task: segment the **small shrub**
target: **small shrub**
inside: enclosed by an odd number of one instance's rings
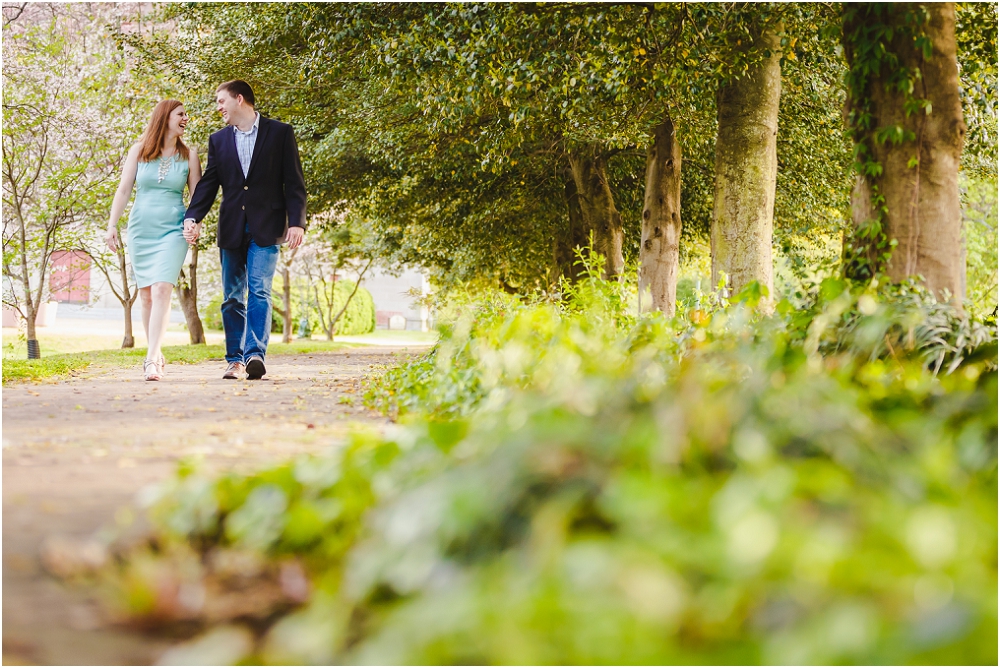
[[[336,324],[335,334],[346,335],[353,335],[364,334],[374,331],[376,323],[375,307],[373,299],[369,291],[362,287],[357,290],[350,302],[347,309]],[[347,280],[340,280],[336,285],[334,295],[334,315],[342,308],[354,289],[355,282]]]
[[[211,298],[201,313],[202,324],[206,329],[219,330],[223,330],[223,324],[221,311],[222,295],[219,294]]]

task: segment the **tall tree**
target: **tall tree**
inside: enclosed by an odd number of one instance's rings
[[[292,332],[294,327],[293,318],[292,293],[292,270],[298,253],[298,249],[290,251],[283,246],[279,254],[278,269],[278,287],[280,287],[280,294],[272,290],[272,302],[273,312],[282,320],[282,341],[289,344],[292,340]]]
[[[852,271],[864,275],[883,270],[896,282],[918,274],[937,295],[948,294],[958,307],[964,299],[964,266],[958,174],[966,130],[959,91],[954,3],[917,3],[865,4],[844,6],[843,41],[850,68],[849,87],[849,120],[854,134],[859,176],[854,192],[852,211],[858,239],[855,249],[861,261],[855,260]]]
[[[772,235],[777,168],[778,111],[781,87],[780,44],[776,28],[759,24],[753,26],[745,44],[747,50],[758,56],[757,62],[752,62],[745,73],[723,83],[718,90],[718,128],[715,152],[715,192],[711,237],[712,259],[712,284],[716,284],[724,271],[730,292],[738,292],[751,281],[756,281],[773,293]]]
[[[576,192],[576,200],[580,210],[584,229],[591,237],[595,251],[601,254],[605,259],[603,274],[605,278],[612,279],[617,278],[624,268],[622,218],[615,206],[614,198],[609,181],[606,154],[596,147],[592,147],[568,152],[568,161]]]
[[[674,314],[676,302],[676,291],[679,272],[679,247],[682,228],[681,219],[681,149],[672,119],[668,114],[666,120],[655,128],[653,141],[648,150],[641,242],[640,247],[639,296],[641,302],[647,287],[650,291],[651,307],[669,316]]]
[[[189,333],[190,344],[207,344],[203,323],[198,312],[198,268],[199,248],[197,244],[190,247],[187,267],[182,267],[178,279],[177,294]]]

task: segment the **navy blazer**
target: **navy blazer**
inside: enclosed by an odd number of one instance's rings
[[[193,194],[185,217],[200,222],[210,210],[221,185],[223,197],[220,207],[217,239],[219,248],[237,249],[242,246],[245,226],[249,226],[250,234],[259,247],[284,243],[288,226],[305,227],[306,205],[307,196],[301,164],[292,126],[261,116],[248,174],[244,177],[237,152],[234,127],[229,126],[211,135],[205,171]]]

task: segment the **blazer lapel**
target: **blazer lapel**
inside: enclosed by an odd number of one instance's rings
[[[270,120],[265,117],[261,116],[258,128],[258,135],[255,141],[253,153],[252,153],[250,165],[248,169],[246,178],[248,179],[252,173],[255,166],[259,161],[258,158],[262,151],[265,139],[267,137],[270,125]],[[234,148],[235,146],[235,136],[234,138]]]

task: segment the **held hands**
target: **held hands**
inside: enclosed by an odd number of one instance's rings
[[[119,243],[118,240],[118,230],[114,227],[109,227],[106,232],[105,241],[108,246],[113,252],[117,252]]]
[[[201,229],[201,224],[189,219],[184,220],[184,229],[183,234],[186,241],[191,245],[195,244],[200,235]],[[293,250],[300,246],[303,240],[304,234],[304,229],[300,227],[290,227],[288,230],[287,239],[289,250]]]
[[[190,245],[194,245],[200,235],[201,228],[201,224],[197,223],[190,219],[186,219],[184,222],[184,228],[183,235],[185,239]]]
[[[304,236],[304,229],[301,227],[289,227],[288,229],[286,238],[289,250],[294,250],[302,244]]]

